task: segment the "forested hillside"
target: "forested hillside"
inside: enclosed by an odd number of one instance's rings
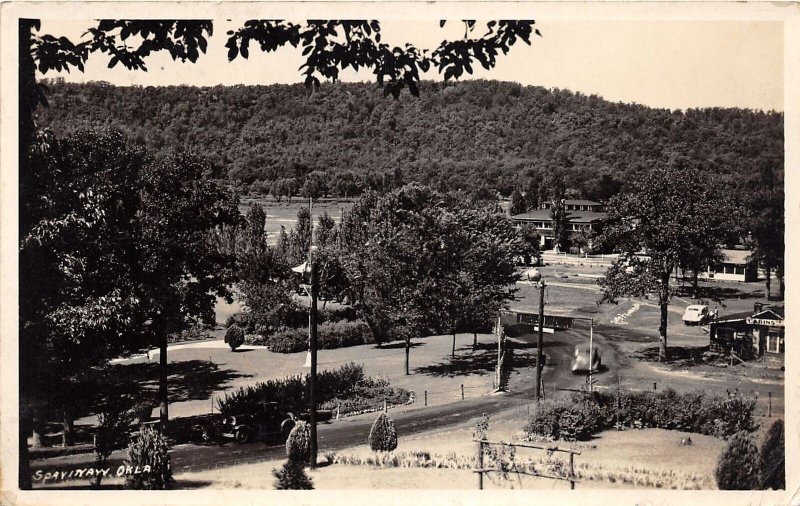
[[[302,179],[309,171],[325,171],[329,177],[348,177],[377,181],[407,182],[413,180],[442,189],[498,188],[506,196],[514,189],[535,189],[543,174],[562,168],[569,187],[591,196],[593,185],[604,173],[624,182],[632,172],[675,156],[687,156],[709,171],[746,178],[766,165],[783,176],[783,114],[735,109],[672,111],[630,104],[612,103],[595,96],[494,81],[470,81],[453,84],[422,82],[419,99],[404,93],[398,100],[383,97],[381,89],[371,84],[328,84],[312,95],[303,85],[212,87],[115,87],[100,82],[84,85],[49,82],[49,107],[39,110],[38,125],[51,127],[58,135],[85,128],[117,128],[133,141],[156,151],[183,148],[212,159],[220,176],[256,189],[269,187],[258,182],[291,177]]]

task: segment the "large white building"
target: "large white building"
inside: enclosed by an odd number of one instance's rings
[[[600,225],[606,216],[601,203],[588,200],[568,199],[564,201],[565,216],[567,223],[567,232],[572,233],[583,230],[598,232]],[[514,222],[520,224],[530,224],[538,231],[541,237],[540,247],[545,250],[554,248],[553,220],[551,213],[551,202],[546,202],[539,209],[511,216]]]

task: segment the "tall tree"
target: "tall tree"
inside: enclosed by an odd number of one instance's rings
[[[136,236],[137,180],[143,161],[142,155],[128,147],[118,133],[103,135],[81,132],[60,141],[47,134],[40,134],[35,148],[30,151],[29,163],[37,168],[28,180],[33,198],[20,202],[30,226],[20,245],[20,360],[21,410],[29,405],[38,409],[36,422],[41,421],[42,409],[48,407],[63,420],[64,445],[71,445],[73,421],[78,409],[93,401],[82,392],[87,382],[98,374],[109,358],[142,345],[142,333],[135,330],[141,321],[132,275],[136,251],[132,238]],[[35,443],[39,441],[41,427],[38,423],[33,427]]]
[[[704,172],[677,164],[663,163],[645,171],[639,171],[626,187],[625,191],[610,200],[607,206],[608,215],[602,238],[623,255],[608,270],[604,278],[597,281],[602,289],[602,301],[614,302],[621,296],[641,296],[653,291],[657,294],[660,311],[660,339],[659,360],[668,361],[667,332],[668,307],[674,292],[669,282],[672,273],[689,252],[696,252],[695,245],[707,243],[706,220],[712,220],[721,207],[719,190],[708,182]]]
[[[763,163],[758,171],[743,190],[744,196],[745,212],[748,217],[747,223],[750,234],[747,239],[753,251],[753,257],[764,269],[766,273],[766,280],[767,298],[771,296],[771,280],[773,268],[776,272],[780,285],[780,296],[784,297],[784,257],[785,241],[784,237],[785,225],[783,176],[782,171],[770,163]]]
[[[167,383],[168,371],[167,348],[168,336],[199,320],[210,324],[215,322],[214,308],[215,296],[230,297],[229,285],[234,278],[235,263],[233,258],[215,246],[212,233],[219,227],[232,225],[238,222],[237,198],[203,175],[207,172],[207,162],[185,153],[178,153],[147,164],[142,172],[140,197],[141,201],[138,274],[141,297],[148,310],[154,340],[159,349],[159,388],[160,418],[163,425],[168,421],[168,398]]]
[[[568,221],[566,217],[565,202],[567,189],[565,177],[562,171],[559,170],[546,173],[539,187],[539,201],[548,203],[553,224],[554,246],[557,251],[561,251],[566,250],[568,239]]]

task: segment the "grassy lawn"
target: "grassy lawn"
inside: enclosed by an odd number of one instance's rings
[[[473,334],[457,334],[456,360],[451,361],[452,336],[432,336],[414,341],[410,356],[411,375],[404,374],[404,350],[402,342],[388,343],[379,348],[373,344],[318,352],[318,370],[334,369],[348,362],[363,363],[366,376],[389,378],[392,386],[413,390],[416,395],[415,407],[424,403],[424,391],[428,390],[428,405],[436,405],[452,402],[461,398],[461,384],[466,398],[491,393],[496,355],[496,336],[487,334],[478,334],[479,349],[472,351]],[[304,366],[306,352],[287,354],[273,353],[262,347],[244,346],[234,353],[221,340],[191,343],[172,347],[168,354],[170,365],[170,417],[179,417],[209,413],[211,409],[211,399],[229,390],[269,379],[309,373]],[[139,389],[157,391],[158,354],[153,352],[149,360],[145,357],[128,360],[115,366],[115,375],[133,380]],[[518,351],[518,363],[524,363],[533,357],[529,350]],[[512,386],[520,380],[521,370],[517,369],[512,376]]]

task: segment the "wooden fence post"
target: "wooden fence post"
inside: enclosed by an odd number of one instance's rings
[[[477,466],[478,482],[479,490],[483,490],[483,441],[478,441],[477,446],[478,451],[477,462]]]
[[[461,384],[461,400],[463,400],[465,399],[464,386],[465,385]]]
[[[570,452],[569,456],[570,474],[570,489],[573,490],[575,489],[575,483],[574,479],[575,475],[574,470],[574,453]]]
[[[427,408],[428,402],[428,393],[426,389],[424,392],[424,406],[426,406]]]

